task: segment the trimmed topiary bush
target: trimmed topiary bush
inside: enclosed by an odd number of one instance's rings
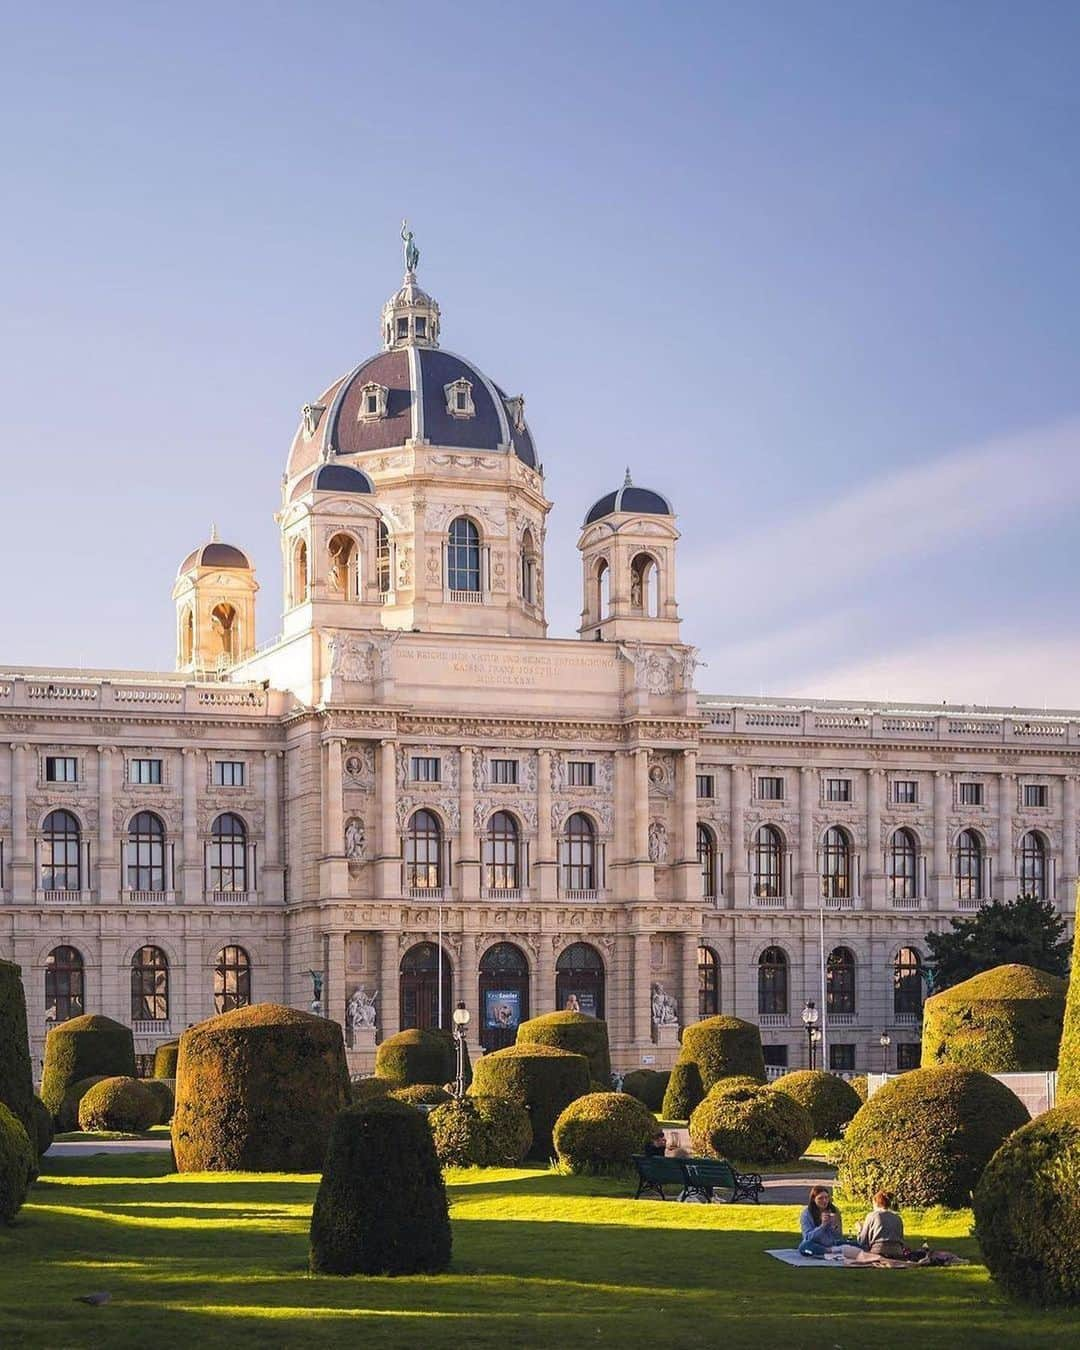
[[[530,1157],[547,1161],[552,1156],[552,1131],[556,1120],[566,1106],[589,1091],[589,1067],[586,1057],[543,1044],[512,1045],[478,1060],[471,1091],[474,1095],[507,1097],[525,1106],[528,1111],[533,1135]]]
[[[518,1045],[545,1045],[584,1055],[589,1061],[591,1079],[602,1085],[602,1090],[609,1090],[611,1081],[611,1069],[607,1022],[581,1013],[560,1011],[529,1019],[518,1026],[515,1040]]]
[[[153,1078],[175,1080],[176,1074],[179,1049],[179,1039],[160,1043],[155,1050],[153,1066]]]
[[[317,1171],[321,1168],[334,1118],[349,1099],[349,1081],[340,1024],[299,1010],[265,1002],[236,1010],[199,1023],[181,1035],[172,1139],[177,1170]]]
[[[1004,965],[985,971],[926,1000],[923,1011],[922,1068],[952,1063],[994,1074],[1017,1072],[1052,1071],[1057,1067],[1064,1015],[1067,982],[1042,970],[1022,965]]]
[[[20,1121],[29,1136],[35,1133],[33,1103],[34,1097],[32,1068],[29,1047],[25,997],[19,965],[0,959],[0,1102],[6,1105]]]
[[[973,1193],[975,1232],[991,1275],[1008,1295],[1042,1305],[1080,1304],[1080,1101],[1073,1101],[1043,1114],[1007,1138],[988,1163]]]
[[[94,1075],[72,1084],[66,1093],[56,1118],[56,1133],[72,1132],[78,1129],[78,1119],[80,1103],[84,1095],[91,1087],[105,1079],[106,1075]]]
[[[705,1093],[697,1063],[691,1061],[677,1062],[672,1071],[663,1100],[661,1114],[665,1120],[689,1120],[691,1114],[704,1098]]]
[[[660,1112],[671,1075],[669,1071],[657,1071],[649,1069],[632,1070],[624,1076],[621,1090],[641,1102],[652,1112]]]
[[[1057,1101],[1059,1105],[1069,1100],[1080,1099],[1080,938],[1074,938],[1071,970],[1058,1065]]]
[[[443,1086],[436,1084],[411,1084],[405,1087],[392,1089],[389,1095],[398,1100],[417,1107],[424,1105],[436,1106],[452,1100],[452,1094]]]
[[[452,1100],[435,1108],[427,1117],[437,1154],[443,1166],[464,1167],[515,1166],[523,1160],[532,1146],[533,1138],[528,1112],[524,1105],[503,1097],[469,1095],[460,1101]]]
[[[747,1076],[717,1082],[690,1116],[689,1129],[693,1152],[758,1166],[791,1162],[802,1156],[813,1137],[813,1124],[808,1111],[790,1096]]]
[[[866,1074],[861,1075],[856,1075],[846,1080],[851,1087],[855,1092],[863,1105],[868,1099],[868,1079]]]
[[[70,1019],[51,1028],[47,1034],[40,1096],[49,1110],[58,1116],[66,1094],[72,1085],[88,1077],[136,1076],[132,1029],[104,1016],[91,1014]]]
[[[385,1079],[375,1076],[354,1080],[350,1083],[349,1092],[352,1104],[360,1104],[367,1101],[386,1097],[393,1087],[392,1083]]]
[[[404,1103],[385,1098],[346,1108],[335,1118],[311,1221],[310,1269],[315,1273],[389,1275],[442,1272],[450,1264],[451,1234],[445,1188],[431,1133],[422,1114]]]
[[[169,1081],[163,1078],[151,1078],[144,1080],[140,1080],[154,1098],[158,1107],[156,1124],[167,1124],[171,1121],[175,1104],[175,1080]]]
[[[630,1170],[632,1155],[642,1153],[646,1143],[657,1133],[656,1117],[643,1103],[626,1093],[604,1092],[588,1094],[570,1103],[559,1116],[553,1129],[553,1140],[560,1165],[569,1172],[592,1174],[615,1173]]]
[[[786,1074],[774,1082],[773,1086],[792,1097],[809,1112],[813,1124],[815,1137],[833,1140],[841,1137],[843,1127],[851,1121],[862,1105],[862,1101],[853,1087],[843,1079],[829,1072],[804,1070]]]
[[[444,1083],[454,1079],[456,1068],[452,1041],[447,1034],[434,1029],[424,1030],[413,1028],[389,1037],[377,1046],[375,1067],[377,1076],[387,1080],[392,1087],[402,1087],[415,1084]]]
[[[4,1104],[0,1102],[0,1222],[11,1223],[24,1201],[30,1185],[37,1175],[36,1152],[20,1119]]]
[[[858,1202],[867,1204],[879,1189],[893,1193],[901,1206],[926,1207],[939,1204],[952,1208],[966,1207],[982,1171],[1005,1138],[1029,1120],[1027,1109],[1009,1089],[985,1073],[956,1066],[911,1071],[888,1082],[862,1106],[844,1136],[839,1155],[838,1186]]]
[[[54,1124],[53,1117],[39,1097],[35,1095],[32,1104],[34,1132],[30,1142],[35,1145],[38,1157],[42,1157],[51,1145],[54,1137]]]
[[[694,1062],[698,1067],[703,1089],[707,1093],[721,1079],[736,1076],[747,1076],[764,1083],[766,1076],[761,1038],[758,1027],[735,1017],[715,1016],[686,1027],[683,1032],[682,1046],[677,1063]]]
[[[144,1132],[159,1122],[160,1106],[158,1099],[142,1080],[132,1077],[108,1077],[93,1085],[83,1096],[79,1106],[78,1119],[80,1129],[87,1132],[100,1131]]]

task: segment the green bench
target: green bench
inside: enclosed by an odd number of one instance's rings
[[[715,1188],[730,1189],[729,1203],[748,1199],[758,1204],[765,1185],[758,1173],[743,1174],[738,1172],[726,1160],[708,1159],[687,1159],[633,1155],[633,1160],[638,1176],[638,1184],[634,1199],[638,1199],[644,1194],[651,1194],[663,1200],[668,1198],[664,1186],[679,1185],[679,1201],[685,1201],[690,1195],[699,1195],[708,1202],[712,1200]]]
[[[661,1156],[633,1155],[633,1160],[638,1176],[638,1186],[634,1198],[638,1200],[643,1194],[650,1193],[665,1201],[668,1198],[664,1189],[665,1185],[678,1185],[680,1189],[679,1200],[684,1199],[686,1182],[680,1159]]]

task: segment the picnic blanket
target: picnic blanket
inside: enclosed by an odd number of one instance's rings
[[[854,1246],[844,1246],[838,1250],[840,1255],[821,1258],[808,1257],[799,1253],[797,1249],[785,1249],[767,1250],[766,1254],[787,1265],[797,1267],[831,1268],[836,1269],[871,1268],[906,1269],[913,1268],[914,1262],[902,1260],[895,1260],[879,1256]]]

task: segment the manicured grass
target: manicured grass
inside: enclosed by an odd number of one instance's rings
[[[983,1267],[897,1271],[795,1270],[766,1258],[764,1248],[792,1245],[797,1205],[710,1206],[630,1200],[630,1183],[521,1169],[449,1173],[455,1241],[452,1271],[440,1277],[390,1279],[313,1277],[307,1275],[307,1231],[316,1178],[290,1175],[170,1174],[167,1154],[128,1154],[52,1160],[13,1229],[0,1230],[0,1346],[119,1350],[256,1346],[292,1350],[352,1343],[382,1347],[653,1346],[853,1347],[1037,1347],[1075,1344],[1075,1315],[1043,1315],[1010,1305],[996,1294]],[[977,1257],[966,1214],[936,1214],[909,1221],[909,1236]],[[108,1290],[113,1302],[97,1309],[73,1302],[77,1295]]]

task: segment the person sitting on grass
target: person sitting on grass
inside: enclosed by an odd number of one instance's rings
[[[800,1216],[801,1241],[798,1250],[801,1255],[822,1258],[832,1249],[843,1244],[842,1220],[840,1212],[833,1203],[830,1191],[822,1186],[815,1186],[810,1191],[808,1204]]]
[[[644,1156],[649,1157],[661,1157],[665,1156],[666,1150],[666,1137],[663,1130],[657,1130],[656,1134],[644,1145]]]
[[[873,1198],[873,1207],[856,1230],[858,1245],[865,1250],[880,1256],[896,1259],[904,1258],[908,1253],[904,1240],[904,1226],[902,1218],[893,1207],[893,1198],[888,1192],[880,1191]]]

